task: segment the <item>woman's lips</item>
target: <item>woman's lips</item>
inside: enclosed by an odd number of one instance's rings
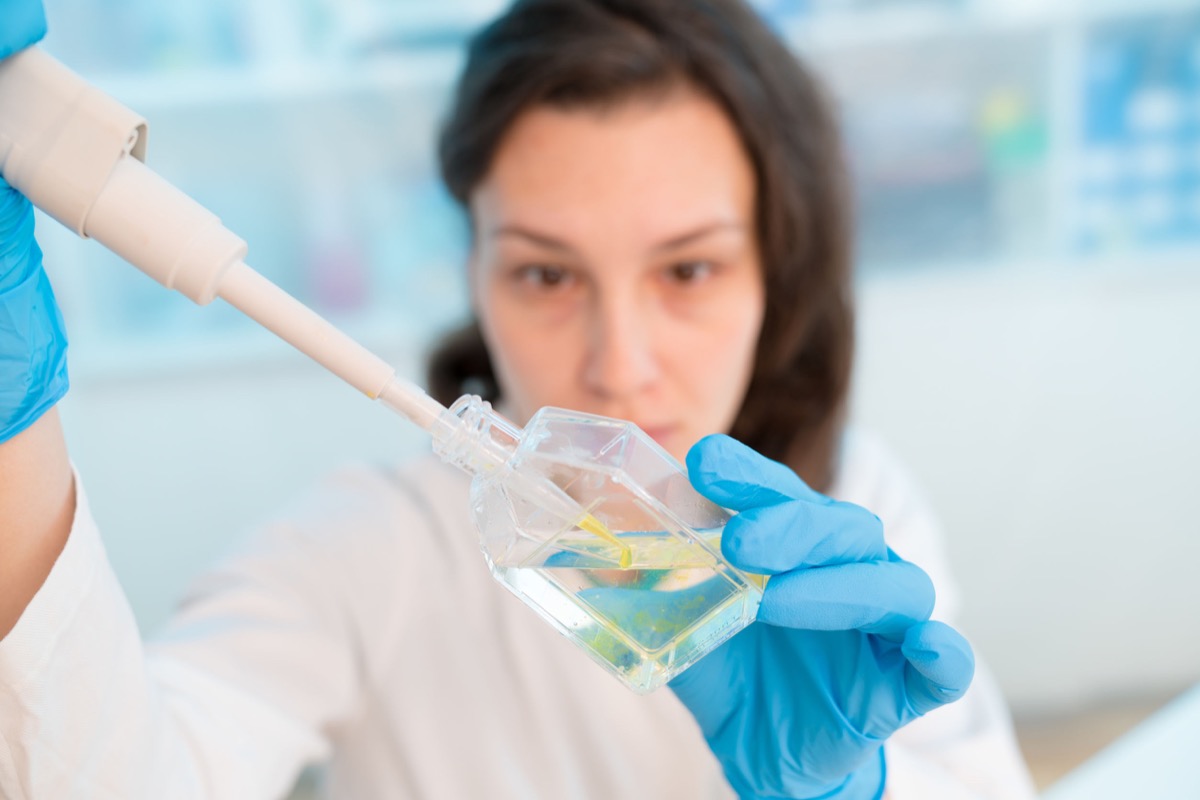
[[[671,438],[678,426],[673,425],[639,425],[644,432],[661,445]]]

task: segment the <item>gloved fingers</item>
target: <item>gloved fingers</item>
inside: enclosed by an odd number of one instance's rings
[[[722,534],[721,545],[723,553],[735,566],[753,573],[776,574],[804,567],[816,567],[864,561],[884,560],[887,556],[882,524],[876,516],[862,507],[842,502],[819,504],[803,501],[790,501],[785,503],[753,508],[738,513],[727,524]]]
[[[967,690],[973,677],[975,663],[972,649],[964,637],[951,627],[938,621],[928,621],[913,626],[905,634],[901,649],[908,663],[905,669],[905,683],[910,706],[917,715],[923,715],[940,706],[959,699]]]
[[[934,589],[931,581],[920,568],[889,553],[893,560],[865,562],[798,570],[773,576],[767,584],[757,617],[760,622],[783,627],[813,630],[857,630],[900,640],[910,626],[929,619],[934,603]]]
[[[686,457],[689,479],[698,492],[718,505],[738,511],[799,499],[817,503],[832,503],[830,499],[810,489],[796,473],[781,463],[769,459],[731,437],[721,434],[704,437],[690,449]]]

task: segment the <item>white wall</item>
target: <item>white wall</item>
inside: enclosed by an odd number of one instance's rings
[[[959,272],[869,281],[862,291],[856,415],[885,437],[923,480],[950,533],[951,554],[966,596],[965,628],[999,676],[1017,711],[1053,711],[1116,695],[1162,694],[1200,679],[1200,529],[1195,510],[1196,454],[1200,452],[1200,273],[1193,270],[1083,274],[1057,270]],[[279,345],[278,357],[233,367],[148,376],[90,374],[84,364],[64,411],[71,443],[114,562],[144,629],[158,626],[190,576],[226,548],[230,540],[335,464],[351,459],[385,460],[421,449],[423,440],[399,420]],[[384,354],[407,364],[405,353]]]
[[[967,630],[993,667],[1019,712],[1064,710],[1091,700],[1168,693],[1200,680],[1200,519],[1197,514],[1200,441],[1200,272],[1186,266],[1157,272],[1130,267],[1091,274],[1063,271],[941,275],[871,282],[862,294],[856,416],[886,436],[922,478],[948,530],[952,559],[965,593]]]

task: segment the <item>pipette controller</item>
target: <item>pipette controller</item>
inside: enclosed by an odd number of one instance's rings
[[[91,85],[35,46],[0,62],[0,174],[49,216],[80,235],[97,241],[169,289],[175,289],[202,306],[220,297],[370,397],[381,401],[431,433],[446,409],[414,384],[397,376],[393,368],[245,264],[246,243],[222,225],[215,215],[144,165],[147,127],[144,119]]]
[[[177,290],[201,306],[221,298],[372,399],[378,400],[431,434],[435,452],[471,473],[504,465],[515,443],[488,434],[504,426],[495,412],[475,406],[470,426],[462,421],[470,400],[463,400],[452,413],[383,360],[244,263],[247,243],[222,225],[218,217],[145,165],[147,125],[143,118],[90,84],[39,48],[33,46],[0,62],[0,174],[42,211],[82,237],[95,240],[169,289]],[[517,477],[526,484],[526,491],[557,516],[592,527],[597,536],[612,535],[554,487]]]

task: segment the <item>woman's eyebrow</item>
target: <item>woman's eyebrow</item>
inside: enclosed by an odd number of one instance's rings
[[[524,239],[543,248],[561,252],[565,254],[574,255],[575,251],[570,245],[565,242],[547,234],[541,233],[523,226],[510,224],[497,227],[491,231],[490,238],[495,239],[509,236]]]
[[[685,246],[715,233],[728,231],[742,233],[745,227],[739,222],[726,220],[719,220],[703,224],[680,234],[676,234],[652,247],[651,252],[656,254],[671,251]],[[523,239],[543,248],[574,256],[577,252],[570,244],[551,235],[542,233],[522,225],[508,224],[497,227],[490,232],[490,238],[495,239],[506,237],[514,237]]]
[[[729,231],[741,233],[745,229],[742,224],[736,221],[722,220],[703,224],[691,230],[672,237],[654,246],[651,252],[658,253],[668,252],[688,245],[715,233]]]

